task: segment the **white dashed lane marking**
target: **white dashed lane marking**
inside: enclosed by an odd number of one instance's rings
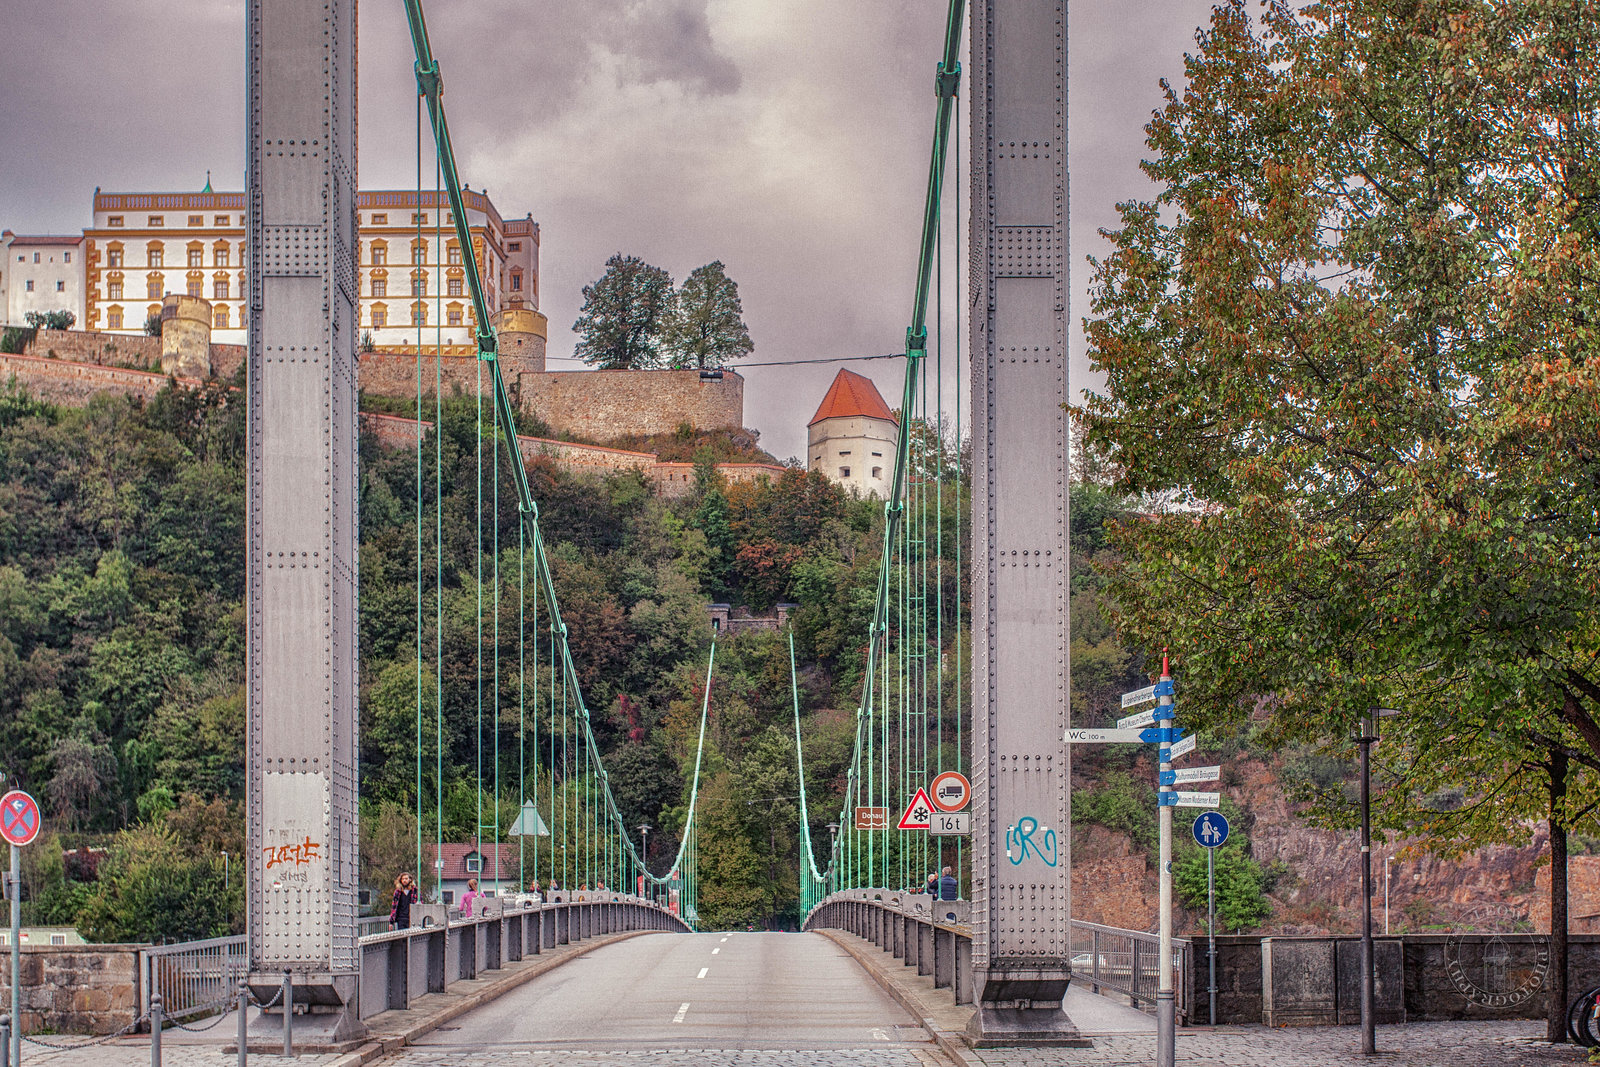
[[[672,1021],[674,1023],[682,1023],[690,1006],[690,1002],[683,1002],[680,1006]]]
[[[709,968],[702,968],[698,974],[696,979],[701,979],[705,978],[708,972]]]

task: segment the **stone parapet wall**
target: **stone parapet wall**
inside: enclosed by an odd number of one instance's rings
[[[729,369],[718,379],[701,379],[699,371],[547,371],[527,369],[544,365],[543,339],[527,333],[528,352],[508,355],[501,369],[513,400],[559,431],[602,442],[624,436],[673,432],[686,423],[698,430],[743,428],[743,378]],[[41,330],[26,355],[100,367],[160,369],[162,362],[161,337],[87,331]],[[415,396],[417,385],[417,359],[413,351],[379,350],[359,353],[359,385],[367,395]],[[437,370],[443,394],[474,395],[480,386],[480,362],[473,351],[454,351],[441,356]],[[209,346],[210,374],[223,379],[234,377],[246,359],[246,346],[215,344]],[[433,393],[435,370],[433,353],[425,350],[423,361],[424,395]],[[127,381],[108,378],[107,388],[126,391]],[[486,391],[490,375],[481,375]]]
[[[103,1035],[117,1032],[132,1023],[138,1013],[138,955],[141,945],[102,944],[82,946],[23,946],[20,955],[22,1032]],[[10,1012],[10,965],[0,969],[0,1002]]]
[[[159,369],[161,358],[161,339],[157,337],[88,331],[38,330],[32,344],[24,354],[88,364]]]
[[[730,369],[719,379],[701,379],[699,371],[600,371],[525,373],[519,379],[521,404],[551,426],[600,442],[627,435],[646,435],[671,432],[686,423],[698,430],[743,428],[743,378]]]
[[[151,399],[167,384],[168,377],[158,372],[140,371],[26,355],[0,354],[0,378],[9,381],[13,376],[36,397],[58,404],[81,406],[96,394],[105,392]],[[187,385],[198,386],[203,383],[187,379],[178,379]]]

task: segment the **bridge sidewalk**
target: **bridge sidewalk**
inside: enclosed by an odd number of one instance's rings
[[[446,991],[416,998],[408,1009],[388,1011],[365,1020],[370,1034],[364,1044],[345,1054],[296,1053],[295,1067],[361,1067],[393,1053],[461,1015],[510,992],[533,979],[598,948],[650,932],[630,931],[569,944],[511,963],[478,978],[456,982]],[[144,1033],[108,1041],[54,1036],[41,1038],[60,1048],[35,1045],[23,1040],[23,1061],[47,1067],[151,1067],[150,1036]],[[201,1020],[195,1029],[170,1028],[163,1031],[161,1067],[220,1067],[235,1062],[237,1023],[232,1013],[220,1020]],[[248,1057],[272,1056],[275,1061],[282,1044],[261,1043],[252,1036]]]
[[[962,1067],[1118,1067],[1155,1061],[1154,1019],[1135,1009],[1077,987],[1070,988],[1064,1005],[1069,1017],[1095,1042],[1092,1049],[1007,1048],[976,1050],[966,1047],[963,1031],[974,1010],[968,1005],[956,1006],[950,989],[940,989],[870,941],[839,930],[817,929],[853,956],[874,979],[928,1029],[943,1052]],[[1378,1026],[1378,1044],[1385,1067],[1543,1067],[1588,1063],[1584,1049],[1544,1043],[1542,1021],[1505,1021],[1412,1023]],[[1181,1027],[1177,1034],[1176,1061],[1185,1067],[1323,1067],[1359,1059],[1359,1028],[1352,1026],[1273,1029],[1261,1026]]]
[[[978,1054],[967,1047],[963,1036],[974,1010],[971,1005],[955,1005],[951,989],[934,987],[932,976],[923,976],[867,939],[839,930],[817,930],[851,954],[880,985],[927,1028],[946,1055],[960,1063],[979,1065]],[[1084,1036],[1154,1034],[1154,1019],[1137,1009],[1075,987],[1069,989],[1065,1007]]]

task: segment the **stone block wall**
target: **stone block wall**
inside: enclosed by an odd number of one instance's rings
[[[521,404],[553,427],[594,440],[603,441],[630,434],[670,433],[686,422],[698,430],[743,427],[743,378],[730,369],[719,379],[702,379],[696,370],[676,371],[582,371],[519,375]]]
[[[167,376],[157,372],[129,370],[34,356],[0,354],[0,381],[7,381],[13,376],[35,396],[58,404],[83,405],[94,395],[104,392],[137,396],[147,400],[154,397],[167,383]],[[187,384],[198,386],[199,382],[184,380]]]
[[[39,330],[26,354],[35,356],[89,364],[160,369],[161,339],[156,337],[87,331]]]
[[[138,1015],[138,945],[103,944],[83,946],[24,946],[21,950],[21,1020],[24,1034],[47,1032],[96,1035],[111,1034],[129,1025]],[[0,1000],[10,1012],[10,964],[0,969]]]
[[[1401,942],[1405,1021],[1541,1019],[1546,1015],[1549,995],[1548,934],[1451,934],[1407,934],[1382,940]],[[1228,935],[1216,937],[1219,1024],[1261,1024],[1264,1010],[1261,936]],[[1574,997],[1600,980],[1600,934],[1572,934],[1569,939],[1568,997]],[[1190,1023],[1208,1024],[1206,938],[1194,937],[1192,957]]]
[[[502,368],[512,399],[558,430],[601,442],[623,436],[671,432],[686,423],[699,430],[743,428],[743,378],[731,369],[718,379],[701,379],[699,371],[533,371],[516,365],[542,365],[543,349],[521,360],[509,359]],[[163,338],[98,332],[40,330],[26,355],[91,366],[161,369]],[[417,367],[415,354],[403,351],[372,351],[359,354],[359,384],[366,394],[386,396],[415,396]],[[479,388],[479,361],[472,352],[453,352],[442,356],[439,369],[443,393],[473,395]],[[209,347],[210,374],[227,380],[238,372],[246,357],[246,346],[214,344]],[[191,314],[187,320],[175,314],[168,317],[174,327],[192,326],[195,333],[210,328]],[[424,355],[423,387],[431,395],[434,373],[432,353]],[[129,381],[107,377],[106,389],[128,391]],[[196,362],[183,362],[180,376],[192,378]],[[77,381],[87,384],[93,376],[77,375]],[[663,486],[675,480],[663,474]],[[51,399],[70,400],[56,392]],[[749,478],[766,472],[752,471]]]

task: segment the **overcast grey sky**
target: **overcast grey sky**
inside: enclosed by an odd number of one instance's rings
[[[615,251],[638,255],[682,279],[696,266],[720,258],[738,284],[756,349],[751,362],[898,352],[908,323],[945,9],[942,0],[430,0],[425,4],[464,182],[488,192],[505,216],[532,214],[542,227],[542,309],[549,316],[551,369],[568,369],[581,293]],[[209,169],[216,189],[243,188],[244,0],[0,0],[0,226],[19,232],[72,232],[89,224],[93,191],[199,190]],[[1069,13],[1070,151],[1074,324],[1087,313],[1085,257],[1104,249],[1096,230],[1115,222],[1115,203],[1151,193],[1140,170],[1144,123],[1161,101],[1157,79],[1182,75],[1182,55],[1211,8],[1208,0],[1073,0]],[[360,11],[360,182],[363,188],[413,188],[416,180],[415,98],[409,37],[400,0],[366,1]],[[745,419],[778,458],[804,454],[804,427],[838,365],[749,368]],[[898,401],[899,370],[881,361],[847,365],[874,378],[892,406]],[[1092,384],[1075,325],[1073,390]],[[425,184],[432,183],[431,145],[426,145]]]

